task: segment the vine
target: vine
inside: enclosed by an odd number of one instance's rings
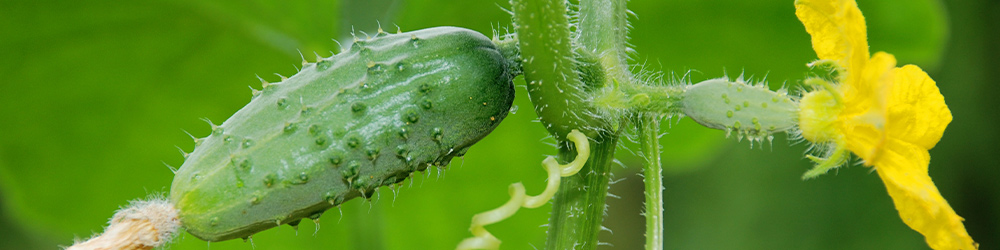
[[[775,133],[790,133],[814,144],[817,152],[805,156],[817,164],[802,179],[814,178],[847,163],[853,153],[878,170],[906,224],[926,236],[929,245],[935,249],[977,248],[958,217],[937,191],[926,172],[927,151],[936,144],[952,116],[932,80],[918,66],[895,67],[895,58],[889,53],[868,53],[863,17],[853,1],[828,2],[796,0],[797,14],[812,36],[819,60],[809,65],[829,68],[835,77],[810,77],[803,82],[812,89],[801,98],[782,89],[772,90],[763,82],[747,82],[741,77],[712,79],[693,84],[639,79],[635,76],[660,73],[630,72],[628,39],[629,27],[627,0],[582,0],[575,7],[565,0],[510,0],[515,33],[489,40],[480,34],[459,28],[438,28],[391,36],[380,28],[374,38],[358,39],[346,52],[303,65],[302,72],[273,85],[263,81],[264,90],[254,90],[254,99],[268,102],[253,102],[222,125],[214,125],[211,136],[195,140],[199,148],[177,173],[169,200],[159,198],[135,203],[116,212],[104,234],[77,244],[68,249],[149,249],[169,243],[181,226],[206,242],[250,237],[253,233],[282,224],[296,225],[304,218],[316,220],[326,210],[354,197],[370,198],[379,186],[395,185],[414,172],[445,164],[491,131],[506,115],[513,98],[512,77],[521,74],[525,76],[529,97],[542,125],[556,139],[557,154],[542,161],[548,175],[546,188],[537,196],[529,196],[520,182],[509,185],[510,200],[498,208],[472,216],[469,230],[473,236],[458,243],[457,250],[498,249],[502,242],[485,228],[512,216],[521,208],[538,208],[553,200],[546,249],[594,249],[599,245],[611,176],[611,164],[624,127],[635,127],[644,162],[646,250],[660,250],[664,248],[663,189],[659,137],[663,117],[687,116],[702,125],[757,144],[770,143]],[[464,92],[415,80],[441,68],[491,81],[481,89]],[[336,93],[314,91],[317,75],[334,77]],[[455,56],[453,64],[408,64],[404,59],[426,60],[444,55]],[[248,150],[265,152],[271,164],[253,167]],[[457,121],[432,115],[441,107],[444,111],[461,113],[470,120]],[[389,82],[397,98],[367,88]],[[465,43],[467,51],[486,54],[466,55],[449,54],[456,43]],[[364,130],[369,122],[382,134],[363,134],[366,139],[346,130]],[[251,133],[232,128],[267,120],[275,124],[253,127]],[[399,110],[374,114],[379,117],[355,122],[372,110],[387,110],[389,105]],[[307,159],[307,163],[288,174],[286,161]],[[287,159],[281,153],[294,150],[319,153]],[[316,116],[315,110],[330,107],[343,116]],[[327,96],[359,95],[338,103]],[[306,94],[289,97],[289,87]],[[454,74],[434,77],[448,83]],[[449,66],[468,62],[469,70]],[[307,145],[293,149],[274,147],[301,144]],[[430,98],[437,90],[450,96]],[[266,139],[253,141],[250,136],[263,134]],[[284,138],[281,144],[269,142],[272,138]],[[455,39],[441,39],[445,34],[454,34]],[[414,57],[415,50],[430,54]],[[386,145],[360,145],[373,141]],[[306,186],[333,179],[318,186]]]

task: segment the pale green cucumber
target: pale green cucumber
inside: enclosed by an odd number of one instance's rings
[[[774,133],[787,131],[795,127],[797,120],[797,102],[790,96],[781,92],[772,91],[764,86],[757,86],[749,85],[741,80],[731,81],[724,79],[711,79],[687,87],[682,96],[682,109],[683,113],[702,125],[711,128],[726,130],[727,134],[734,133],[741,139],[745,136],[754,141],[761,141],[765,136],[769,138]]]

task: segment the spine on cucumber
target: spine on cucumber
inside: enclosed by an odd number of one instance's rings
[[[490,39],[477,32],[457,27],[439,27],[404,33],[390,34],[380,32],[374,38],[357,41],[347,51],[305,66],[299,73],[279,83],[267,84],[260,92],[255,91],[252,101],[220,125],[214,126],[210,136],[198,140],[195,150],[189,154],[173,180],[169,199],[180,211],[180,220],[188,232],[203,240],[216,241],[248,237],[257,232],[283,224],[297,225],[302,218],[316,219],[326,210],[355,197],[370,197],[377,187],[394,184],[432,165],[446,165],[453,157],[463,155],[468,148],[491,132],[507,115],[514,97],[512,79],[517,72]]]

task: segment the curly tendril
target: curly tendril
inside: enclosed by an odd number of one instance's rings
[[[501,241],[486,230],[485,226],[501,221],[514,215],[520,207],[531,208],[537,208],[547,203],[554,195],[559,187],[561,178],[573,175],[580,171],[589,158],[590,151],[588,139],[584,134],[574,129],[566,136],[570,141],[574,142],[577,150],[577,157],[567,165],[560,165],[554,157],[550,156],[543,161],[543,166],[548,173],[548,177],[546,189],[536,196],[528,196],[522,183],[513,183],[509,187],[510,200],[498,208],[474,215],[471,223],[470,230],[474,236],[464,240],[457,246],[456,250],[488,249],[498,249]]]

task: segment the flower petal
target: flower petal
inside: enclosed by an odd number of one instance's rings
[[[869,163],[878,157],[888,136],[886,129],[888,109],[888,102],[894,79],[893,75],[896,61],[892,55],[884,52],[879,52],[874,54],[870,61],[863,68],[856,70],[855,76],[860,78],[856,80],[851,80],[841,85],[840,90],[843,95],[844,108],[838,116],[838,120],[844,135],[848,149]]]
[[[958,216],[941,195],[929,176],[927,168],[930,158],[928,151],[921,146],[891,138],[885,143],[885,151],[873,162],[879,175],[883,181],[902,219],[909,227],[925,236],[927,242],[932,249],[977,249],[977,245],[968,234],[964,227],[962,218]]]
[[[854,0],[796,0],[795,4],[797,16],[804,25],[807,31],[812,37],[812,45],[817,54],[819,59],[836,61],[842,67],[847,68],[849,73],[853,69],[860,70],[869,58],[869,50],[868,46],[865,20]]]
[[[914,65],[907,65],[902,67],[894,69],[894,81],[888,101],[888,120],[887,129],[889,136],[912,143],[926,149],[933,148],[940,139],[945,129],[952,119],[951,113],[933,79],[918,67]]]

